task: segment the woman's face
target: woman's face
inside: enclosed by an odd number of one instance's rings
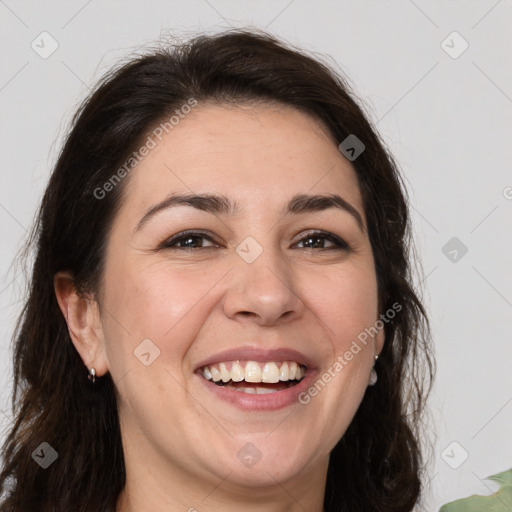
[[[155,146],[131,173],[108,239],[100,305],[104,366],[111,374],[116,387],[127,471],[149,472],[168,483],[208,482],[207,490],[219,485],[254,489],[302,479],[303,486],[326,474],[329,452],[346,431],[364,395],[373,363],[384,342],[382,331],[362,344],[357,337],[379,319],[376,277],[361,195],[353,168],[317,121],[288,107],[252,106],[233,108],[200,104]],[[337,208],[307,197],[335,195],[342,197]],[[297,364],[305,366],[305,376],[299,384],[289,379]],[[211,196],[205,199],[170,200],[180,195]],[[205,378],[210,377],[228,381],[222,387]]]

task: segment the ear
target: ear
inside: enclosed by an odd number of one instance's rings
[[[79,295],[76,289],[73,275],[66,271],[60,271],[54,275],[54,289],[59,306],[66,321],[71,339],[84,364],[89,369],[94,367],[97,376],[101,376],[108,372],[108,362],[105,354],[103,329],[97,301],[91,297]]]
[[[385,330],[386,329],[382,328],[375,337],[375,355],[377,355],[378,356],[381,352],[383,348],[385,340]]]

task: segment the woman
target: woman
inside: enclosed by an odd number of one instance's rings
[[[135,58],[109,73],[79,109],[46,191],[31,241],[37,246],[29,296],[15,336],[15,423],[4,444],[0,489],[4,496],[0,511],[131,511],[206,510],[411,511],[420,498],[422,462],[418,424],[432,370],[426,315],[412,287],[409,269],[409,224],[407,207],[397,168],[341,78],[323,64],[265,34],[238,30],[197,38],[179,46]]]

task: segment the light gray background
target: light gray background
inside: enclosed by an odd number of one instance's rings
[[[429,433],[435,448],[427,480],[431,483],[425,509],[436,510],[442,503],[474,493],[489,494],[498,486],[484,478],[512,467],[511,315],[512,311],[511,261],[512,223],[511,123],[512,119],[512,41],[510,1],[305,1],[301,0],[249,1],[224,0],[115,2],[92,0],[57,2],[0,0],[0,152],[1,156],[0,215],[1,236],[0,273],[0,426],[7,429],[10,419],[11,364],[10,339],[25,283],[12,261],[29,228],[71,115],[88,90],[108,67],[138,45],[155,41],[169,30],[182,38],[202,30],[214,32],[224,28],[250,25],[263,28],[303,48],[331,56],[348,75],[405,174],[411,196],[415,231],[424,271],[424,285],[437,353],[438,376],[429,407],[433,418]],[[49,32],[60,46],[51,56],[44,60],[30,46],[43,30]],[[441,42],[456,30],[470,45],[458,58],[449,57]],[[458,237],[469,251],[453,263],[441,250],[452,237]],[[450,37],[445,44],[458,54],[464,42]],[[451,468],[462,460],[463,449],[470,455],[457,469]],[[461,445],[443,452],[454,440]]]

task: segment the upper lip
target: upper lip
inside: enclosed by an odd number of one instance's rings
[[[253,346],[246,346],[226,350],[210,356],[198,363],[196,367],[196,371],[207,365],[222,362],[240,360],[259,361],[263,362],[276,361],[295,361],[309,368],[314,368],[314,364],[311,358],[296,350],[288,348],[264,349]]]

